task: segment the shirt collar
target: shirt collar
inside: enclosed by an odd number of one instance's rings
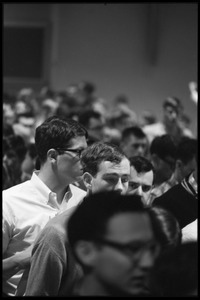
[[[40,179],[38,175],[39,173],[39,171],[34,171],[32,175],[31,180],[32,184],[37,187],[37,189],[41,195],[42,195],[45,202],[46,204],[49,200],[49,196],[51,192],[52,192],[44,182]]]
[[[194,177],[194,175],[192,172],[189,177],[188,181],[196,193],[198,193],[198,186],[196,181]]]
[[[31,181],[33,185],[37,186],[37,190],[40,192],[46,204],[48,203],[52,206],[58,208],[59,206],[57,202],[57,196],[55,192],[51,191],[47,185],[38,177],[39,171],[34,171],[31,178]],[[67,203],[72,196],[72,192],[70,186],[68,186],[68,188],[63,198],[62,204],[64,202],[66,202]]]

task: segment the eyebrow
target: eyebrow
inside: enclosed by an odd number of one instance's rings
[[[145,186],[143,185],[148,186],[152,186],[150,184],[142,183],[137,182],[130,180],[130,183],[134,183],[137,184],[142,185]]]
[[[122,174],[121,176],[117,173],[107,173],[103,175],[103,177],[107,177],[111,176],[118,177],[130,177],[130,174]]]

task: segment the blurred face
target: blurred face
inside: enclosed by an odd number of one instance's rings
[[[125,296],[137,295],[145,292],[145,284],[148,279],[149,273],[159,252],[159,248],[155,241],[148,215],[144,213],[129,212],[125,213],[120,213],[112,217],[107,226],[107,233],[103,240],[96,244],[96,254],[93,264],[93,275],[102,289],[98,295]]]
[[[175,111],[173,107],[169,106],[168,106],[164,108],[164,121],[166,121],[168,123],[172,123],[176,122],[178,116],[176,111]]]
[[[103,135],[103,130],[104,124],[102,119],[100,118],[91,118],[89,124],[89,128],[87,129],[88,131],[89,136],[96,138],[94,139],[100,139],[98,140],[102,139]]]
[[[134,167],[135,166],[131,166],[130,180],[129,183],[128,194],[136,194],[141,196],[141,199],[144,205],[148,205],[148,200],[153,184],[153,171],[151,170],[147,172],[143,173],[138,173]]]
[[[184,163],[182,162],[179,169],[180,170],[179,174],[180,172],[180,180],[181,180],[195,170],[195,169],[197,165],[196,159],[194,158],[191,160],[186,164],[182,164]]]
[[[79,152],[73,152],[68,150],[68,149],[73,150],[84,150],[87,146],[87,142],[85,136],[79,136],[72,139],[71,140],[70,146],[69,146],[65,148],[62,148],[66,150],[61,152],[58,150],[57,162],[55,171],[57,176],[58,177],[60,182],[64,185],[77,181],[80,181],[83,173],[82,168],[80,161],[80,157],[78,153]]]
[[[104,190],[109,191],[116,191],[120,193],[121,194],[126,194],[126,193],[128,189],[128,183],[130,175],[130,164],[128,159],[127,158],[123,158],[121,162],[119,164],[113,163],[109,161],[105,161],[101,162],[99,166],[99,170],[95,177],[93,177],[91,183],[92,193],[99,192]]]
[[[124,142],[124,143],[121,148],[123,150],[127,157],[138,156],[136,155],[144,156],[146,151],[147,145],[147,139],[145,138],[137,138],[136,136],[132,135]]]

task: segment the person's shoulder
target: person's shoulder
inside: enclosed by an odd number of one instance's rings
[[[147,132],[151,131],[149,132],[156,130],[156,131],[161,130],[163,131],[164,129],[164,124],[160,122],[156,122],[158,123],[152,123],[154,124],[145,125],[143,128],[144,133],[145,131]]]
[[[30,180],[27,180],[27,181],[20,183],[9,188],[2,191],[3,198],[5,195],[5,197],[7,196],[11,196],[11,195],[15,197],[16,196],[27,187],[29,186],[30,182]]]
[[[68,216],[67,216],[63,213],[52,218],[48,221],[44,227],[39,233],[34,243],[34,250],[39,247],[41,248],[45,248],[45,245],[49,245],[48,247],[52,249],[56,248],[57,246],[65,243],[67,234],[66,233],[66,222],[68,218]]]
[[[82,188],[75,186],[77,185],[71,184],[69,185],[71,190],[73,194],[78,194],[83,196],[84,198],[86,195],[86,190],[85,192]]]
[[[159,203],[163,201],[165,201],[165,199],[170,199],[172,195],[173,196],[176,195],[178,192],[178,195],[181,191],[185,191],[184,190],[183,186],[179,183],[180,184],[177,184],[171,187],[165,192],[161,195],[155,198],[154,202],[153,202],[154,204]]]

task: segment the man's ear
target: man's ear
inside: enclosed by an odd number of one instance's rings
[[[91,190],[92,188],[92,183],[93,177],[90,173],[86,172],[82,175],[82,179],[86,188],[88,189],[86,190]]]
[[[47,160],[48,158],[51,162],[55,162],[57,158],[57,151],[56,150],[52,148],[53,149],[49,149],[47,153]]]
[[[96,253],[97,253],[95,245],[94,246],[93,242],[80,240],[81,241],[78,241],[74,247],[74,252],[75,250],[76,255],[80,261],[81,262],[86,266],[89,267],[94,265],[96,257]]]

